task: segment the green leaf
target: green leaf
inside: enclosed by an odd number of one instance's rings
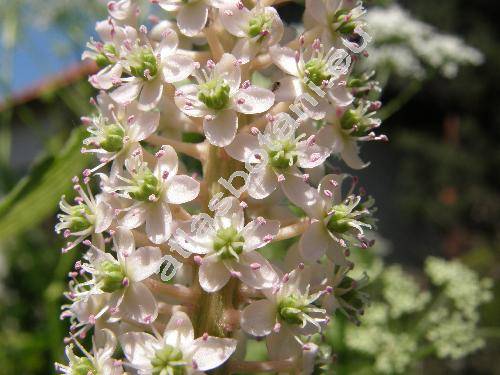
[[[41,158],[31,169],[29,174],[20,181],[0,203],[0,241],[6,238],[20,233],[36,225],[55,212],[61,195],[69,191],[72,185],[71,178],[81,172],[88,162],[87,158],[80,153],[81,145],[86,134],[86,130],[82,127],[74,130],[63,149],[57,155],[47,155]]]

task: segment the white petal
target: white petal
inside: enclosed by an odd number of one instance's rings
[[[232,54],[224,53],[220,60],[216,65],[214,69],[214,76],[218,76],[224,79],[230,87],[230,92],[232,93],[236,92],[239,88],[241,81],[241,70],[240,66],[236,63],[236,59]]]
[[[193,61],[190,57],[183,55],[178,54],[169,56],[167,60],[163,64],[163,73],[165,81],[169,83],[179,82],[187,78],[193,71],[195,66]]]
[[[196,225],[193,225],[193,220],[182,222],[183,223],[178,223],[173,235],[175,240],[179,246],[192,253],[197,254],[207,254],[213,250],[213,229],[204,227],[205,223],[198,221]]]
[[[201,286],[205,291],[210,293],[215,292],[221,289],[226,285],[230,278],[230,273],[222,262],[219,261],[218,256],[214,255],[205,257],[199,269],[199,281]]]
[[[339,204],[342,200],[342,186],[345,180],[349,176],[346,174],[329,174],[324,176],[321,180],[318,185],[318,190],[321,196],[325,196],[325,190],[329,190],[333,195],[333,199],[331,199],[334,204]]]
[[[274,103],[274,94],[269,90],[255,86],[251,86],[245,89],[240,89],[236,94],[233,100],[234,101],[235,109],[239,112],[246,114],[250,114],[261,113],[267,111]]]
[[[331,247],[327,250],[326,254],[329,259],[336,265],[345,266],[343,265],[348,265],[348,262],[349,263],[344,255],[345,248],[341,247],[338,243],[334,241]]]
[[[296,77],[300,76],[298,69],[297,63],[295,58],[296,52],[290,48],[286,47],[281,47],[278,45],[269,48],[269,53],[275,65],[276,65],[282,70],[286,73]]]
[[[312,188],[308,183],[304,182],[302,178],[288,173],[285,180],[281,184],[282,190],[290,201],[304,210],[309,216],[317,218],[321,217],[323,201],[319,195],[316,189]]]
[[[237,341],[233,339],[213,337],[209,336],[207,339],[201,338],[196,339],[193,343],[191,356],[193,361],[197,364],[197,370],[202,371],[207,371],[218,367],[228,360],[228,359],[236,349]]]
[[[160,101],[163,91],[163,81],[158,77],[150,81],[144,83],[139,99],[138,106],[139,110],[148,111],[154,109]]]
[[[175,54],[179,41],[177,34],[173,29],[168,27],[163,29],[161,34],[162,38],[158,47],[158,50],[162,61],[169,59],[174,52]]]
[[[146,204],[141,203],[126,211],[125,215],[120,219],[120,225],[124,226],[130,229],[137,228],[145,222],[147,213]]]
[[[113,220],[113,207],[104,201],[100,201],[97,205],[96,209],[95,230],[96,233],[101,233],[107,229],[108,229],[111,224]]]
[[[251,18],[251,14],[249,10],[245,7],[240,9],[235,3],[230,5],[219,10],[219,15],[221,22],[226,30],[231,34],[238,37],[245,37],[247,34],[247,29],[249,22]]]
[[[120,308],[120,315],[126,318],[133,320],[137,322],[144,323],[149,320],[153,321],[156,320],[158,313],[157,303],[152,293],[145,285],[140,282],[134,282],[127,287],[123,301],[119,308]]]
[[[94,333],[94,342],[101,344],[94,348],[98,357],[102,360],[109,359],[113,354],[116,348],[117,344],[117,340],[115,334],[110,329],[104,328],[105,329],[96,330]],[[99,349],[96,348],[99,347]]]
[[[151,111],[147,112],[142,112],[142,111],[138,113],[135,119],[133,126],[137,128],[134,141],[141,141],[145,139],[155,132],[158,127],[159,122],[160,118],[160,112]]]
[[[136,366],[146,367],[147,368],[151,366],[150,360],[154,357],[156,348],[158,347],[158,340],[152,335],[142,332],[129,332],[119,336],[119,341],[122,349],[127,359]]]
[[[301,351],[301,348],[290,331],[286,325],[282,325],[281,329],[277,334],[273,333],[267,337],[266,342],[268,349],[270,359],[277,360],[287,359],[288,358],[299,355]]]
[[[274,91],[276,103],[286,101],[293,101],[299,96],[303,94],[303,89],[302,82],[299,78],[288,76],[278,82],[278,88]]]
[[[132,232],[128,229],[124,227],[118,227],[114,236],[113,235],[113,240],[115,245],[115,249],[119,257],[126,257],[132,254],[135,250],[135,243],[134,238]]]
[[[135,282],[141,281],[158,272],[162,263],[162,254],[159,248],[147,246],[148,247],[142,247],[138,249],[129,256],[126,261],[127,268],[126,272],[128,277]]]
[[[257,55],[262,46],[246,38],[242,38],[237,41],[233,48],[232,53],[237,59],[241,61],[242,64],[246,64]]]
[[[324,24],[328,15],[328,12],[323,0],[306,0],[306,10],[315,20],[317,22],[321,24]]]
[[[165,329],[163,338],[165,343],[172,346],[177,348],[182,349],[191,345],[194,340],[194,331],[193,326],[190,319],[187,314],[181,311],[175,311],[169,321]]]
[[[326,229],[320,221],[310,224],[310,225],[302,236],[300,240],[300,249],[302,257],[305,259],[312,261],[319,259],[328,249],[333,246],[334,240],[330,236]]]
[[[104,42],[110,41],[112,40],[112,36],[117,30],[113,26],[108,20],[104,20],[96,23],[95,30],[99,36],[100,39]]]
[[[359,155],[359,148],[354,141],[349,141],[344,143],[344,147],[342,153],[341,151],[341,156],[344,161],[350,168],[357,169],[362,169],[368,166],[371,162],[363,162]]]
[[[264,299],[253,302],[243,310],[241,320],[241,326],[244,331],[254,336],[259,337],[269,335],[276,323],[277,307],[273,303],[266,299]]]
[[[301,168],[313,168],[323,164],[330,154],[330,150],[317,144],[312,145],[308,145],[308,141],[302,141],[297,144],[297,150],[300,152],[297,163]]]
[[[170,145],[166,145],[162,147],[163,155],[159,158],[158,158],[155,166],[154,173],[157,178],[161,180],[163,179],[165,175],[172,177],[176,175],[178,170],[178,157],[176,152],[174,148]]]
[[[341,86],[335,85],[334,87],[328,90],[328,96],[339,106],[344,107],[349,105],[353,102],[354,98],[346,86]]]
[[[259,199],[263,199],[270,195],[273,191],[277,189],[278,185],[277,178],[276,174],[268,167],[263,168],[263,169],[249,175],[248,189],[248,193],[252,198]]]
[[[193,36],[199,33],[204,27],[206,23],[208,14],[208,7],[204,1],[199,1],[192,4],[184,5],[180,10],[177,16],[177,22],[179,29],[184,35],[189,36]]]
[[[278,233],[280,225],[279,221],[275,220],[268,220],[263,224],[256,220],[254,220],[247,224],[241,233],[245,240],[244,251],[251,251],[265,246],[268,242],[264,239],[266,235],[270,235],[274,237]]]
[[[136,99],[141,91],[143,84],[143,79],[137,78],[129,82],[123,84],[112,92],[110,94],[111,98],[115,101],[121,104],[126,104],[131,102]]]
[[[244,214],[243,209],[240,205],[239,200],[234,197],[228,197],[224,200],[224,204],[219,208],[217,210],[214,216],[215,222],[215,226],[220,229],[221,228],[227,228],[231,227],[235,228],[238,232],[242,230],[244,226]]]
[[[240,256],[239,262],[233,261],[227,261],[226,263],[231,269],[240,273],[239,279],[245,284],[253,288],[260,289],[266,289],[271,288],[279,282],[278,274],[275,271],[269,262],[260,254],[254,251],[242,254]],[[252,265],[256,264],[260,264],[260,268],[256,269],[252,269]]]
[[[188,116],[197,117],[203,117],[208,114],[212,114],[211,110],[208,109],[205,104],[201,102],[198,98],[198,91],[199,93],[198,85],[193,84],[189,84],[183,86],[177,90],[178,95],[174,96],[174,100],[178,108]],[[182,92],[182,95],[178,94]]]
[[[95,88],[103,90],[108,90],[114,87],[114,82],[119,81],[122,74],[122,66],[118,63],[100,70],[98,73],[90,77],[89,81]]]
[[[148,207],[146,221],[146,233],[149,240],[156,244],[161,244],[167,241],[171,234],[172,216],[170,209],[167,203],[162,202],[158,202],[155,204],[150,204],[150,207]]]
[[[252,156],[254,155],[254,151],[258,150],[260,147],[257,137],[251,135],[246,133],[237,134],[233,142],[229,145],[225,147],[226,152],[233,158],[239,161],[243,162],[250,161]]]
[[[159,0],[158,5],[163,9],[167,11],[175,11],[179,9],[179,3],[175,2],[172,2],[172,0]]]
[[[174,204],[180,204],[185,203],[191,201],[197,197],[199,193],[200,189],[200,185],[198,181],[191,177],[184,175],[177,175],[179,176],[174,176],[168,180],[168,186],[165,193],[168,202]]]
[[[332,126],[325,126],[319,130],[317,134],[316,140],[318,145],[328,148],[332,153],[340,152],[343,148],[343,141],[341,133]]]
[[[212,144],[216,146],[223,147],[229,145],[234,139],[238,125],[238,118],[235,111],[231,109],[227,109],[218,113],[215,118],[209,120],[205,119],[203,123],[204,130],[207,140]]]

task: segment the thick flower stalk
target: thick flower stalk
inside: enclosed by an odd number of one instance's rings
[[[352,247],[367,249],[373,244],[370,233],[375,227],[373,200],[341,164],[332,167],[341,158],[349,168],[360,169],[368,165],[359,155],[362,142],[388,139],[373,132],[381,125],[376,115],[381,103],[370,99],[380,90],[369,74],[355,69],[354,63],[365,58],[364,10],[359,1],[317,0],[306,1],[304,17],[306,28],[299,36],[282,20],[274,1],[246,2],[231,0],[150,0],[159,18],[140,14],[140,0],[110,1],[108,19],[95,25],[100,40],[91,40],[82,58],[93,60],[100,70],[88,80],[100,91],[94,100],[95,113],[81,119],[88,132],[81,152],[96,154],[96,164],[74,179],[74,204],[63,197],[57,230],[70,240],[63,251],[82,251],[81,259],[75,263],[61,317],[70,319],[66,364],[57,364],[57,370],[66,374],[114,374],[169,375],[213,373],[222,374],[262,372],[312,374],[319,359],[318,345],[311,339],[322,333],[335,314],[341,314],[357,324],[369,297],[360,290],[366,282],[348,276],[355,264],[349,257]],[[264,361],[246,361],[247,342],[255,340],[268,346]],[[82,338],[92,334],[92,348],[85,349]],[[277,256],[277,246],[288,248],[285,256]]]

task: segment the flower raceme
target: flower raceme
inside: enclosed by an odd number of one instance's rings
[[[97,163],[74,179],[75,203],[63,197],[56,231],[70,240],[63,252],[85,245],[82,256],[73,267],[61,316],[71,321],[67,344],[68,364],[56,364],[57,371],[67,374],[159,374],[247,373],[263,371],[313,373],[319,351],[311,336],[322,333],[334,314],[343,314],[356,324],[364,311],[367,295],[360,290],[364,283],[349,276],[354,263],[349,259],[350,247],[370,248],[369,231],[374,230],[373,201],[355,192],[357,179],[336,171],[333,157],[340,157],[353,170],[368,166],[360,157],[360,142],[387,139],[373,132],[381,125],[376,115],[381,103],[368,100],[380,91],[369,73],[353,73],[353,63],[365,57],[351,39],[364,28],[363,9],[358,1],[307,1],[304,18],[306,30],[295,39],[285,35],[285,25],[273,1],[253,4],[230,0],[151,0],[152,4],[174,16],[176,21],[162,19],[166,13],[146,18],[140,0],[122,0],[108,2],[109,19],[95,24],[100,40],[90,40],[82,57],[94,61],[99,71],[88,80],[100,92],[92,101],[96,112],[81,119],[89,134],[83,143],[82,152],[96,155]],[[247,342],[265,336],[269,362],[248,362],[244,360]],[[80,340],[92,334],[92,349],[86,349]],[[243,176],[238,191],[227,184]],[[163,272],[172,269],[171,276],[164,279]],[[350,189],[343,182],[353,179]]]

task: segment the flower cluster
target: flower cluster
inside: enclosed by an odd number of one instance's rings
[[[56,368],[66,374],[200,374],[212,370],[221,373],[272,371],[278,373],[297,371],[308,375],[323,357],[312,337],[323,332],[334,314],[340,314],[358,325],[369,296],[361,290],[367,279],[348,276],[355,265],[349,256],[353,248],[369,249],[372,245],[374,203],[356,177],[331,164],[337,156],[351,169],[360,169],[369,165],[359,157],[361,142],[388,140],[374,131],[381,125],[376,115],[381,103],[370,99],[379,88],[368,73],[352,77],[353,65],[367,56],[363,53],[370,38],[366,32],[365,11],[359,1],[306,0],[304,18],[306,30],[299,35],[286,25],[273,1],[243,2],[239,0],[151,0],[157,12],[154,17],[143,17],[139,0],[109,1],[109,17],[95,26],[100,39],[90,41],[82,58],[93,60],[99,70],[88,80],[99,92],[94,100],[95,113],[81,119],[89,134],[83,143],[82,152],[95,154],[97,163],[74,179],[75,203],[63,197],[57,228],[68,240],[64,253],[82,244],[86,249],[69,274],[68,303],[63,306],[61,317],[71,320],[67,351],[69,363]],[[245,343],[265,338],[269,362],[245,362]],[[278,245],[288,249],[285,257],[270,256]],[[80,341],[90,333],[93,338],[90,351]]]
[[[453,78],[457,75],[459,67],[465,65],[480,65],[484,60],[483,53],[468,45],[462,40],[455,36],[441,33],[431,26],[421,21],[414,19],[407,11],[395,3],[385,8],[381,7],[372,8],[367,16],[368,31],[375,41],[369,48],[370,58],[366,61],[366,65],[377,68],[384,67],[393,70],[395,74],[403,78],[415,77],[422,79],[436,71],[446,78]]]
[[[406,373],[425,357],[432,356],[440,358],[460,359],[484,346],[485,342],[478,327],[479,319],[479,308],[492,299],[492,280],[486,278],[482,279],[474,272],[457,260],[449,261],[429,256],[426,261],[425,271],[432,286],[429,290],[423,290],[414,278],[408,276],[399,265],[387,266],[370,284],[373,302],[362,319],[362,326],[355,329],[348,327],[346,333],[346,344],[350,351],[367,355],[372,358],[374,363],[370,365],[370,371],[381,374]],[[378,291],[381,295],[377,296],[372,291]]]

